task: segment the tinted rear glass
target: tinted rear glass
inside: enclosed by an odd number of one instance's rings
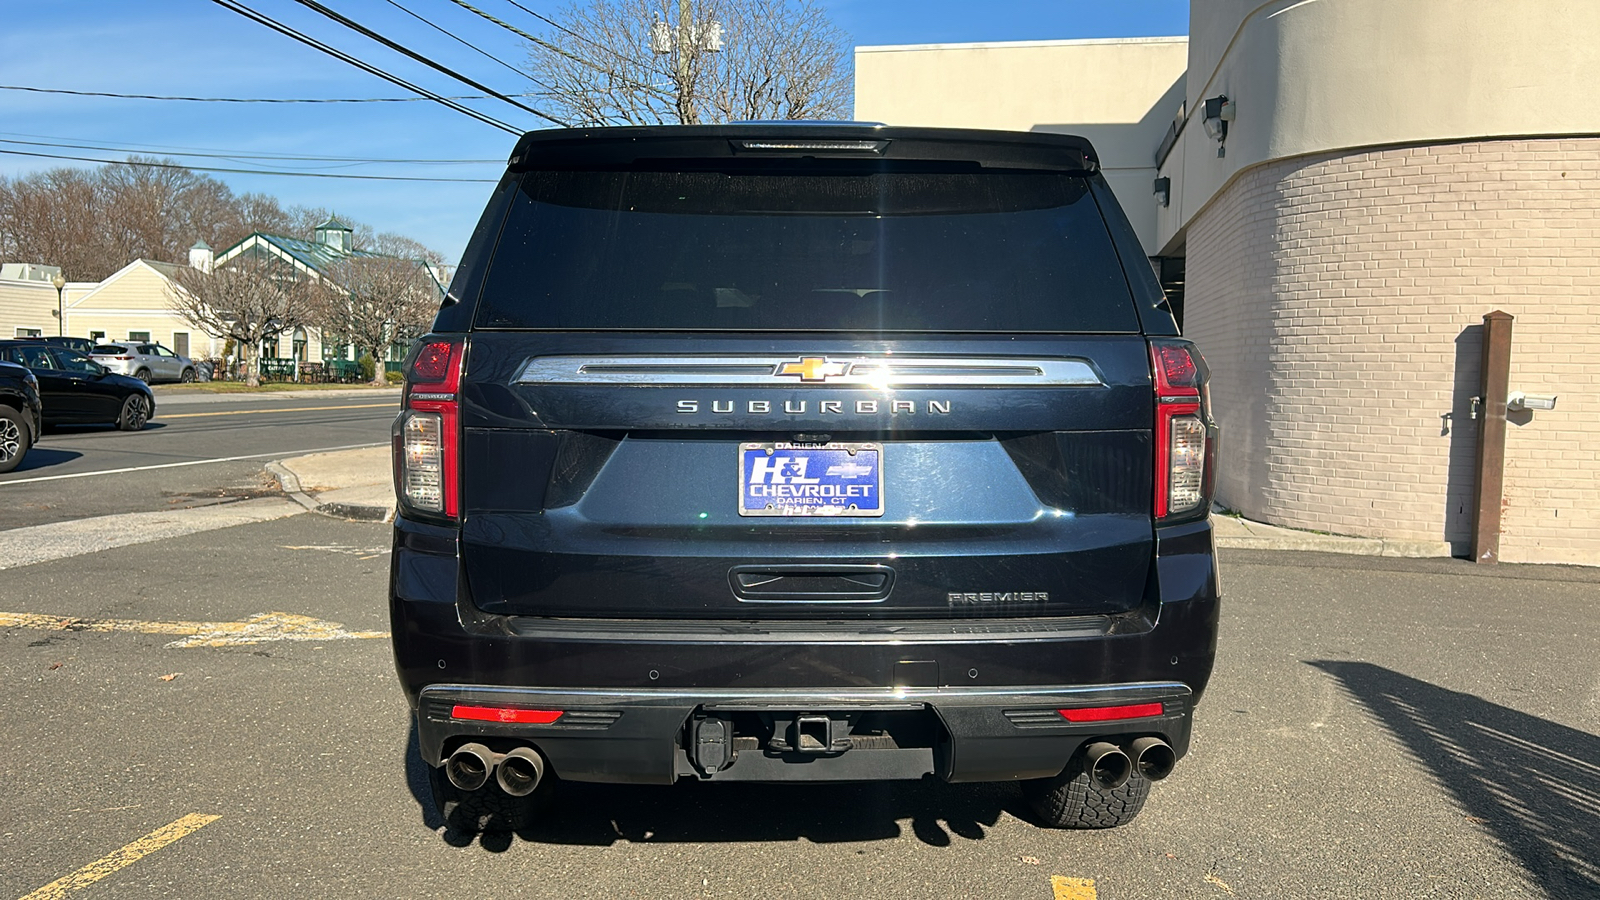
[[[496,250],[476,318],[478,327],[536,329],[958,331],[1131,333],[1139,330],[1137,314],[1101,215],[1081,176],[1026,172],[871,172],[851,171],[532,172],[524,176]]]
[[[102,355],[118,355],[127,353],[126,348],[116,345],[98,345],[93,348],[92,353]]]

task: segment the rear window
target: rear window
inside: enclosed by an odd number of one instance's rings
[[[498,243],[477,314],[477,327],[547,329],[893,331],[1133,333],[1140,323],[1103,219],[1082,177],[1053,172],[788,171],[675,171],[532,172],[524,176]]]
[[[92,353],[98,355],[118,355],[126,353],[126,348],[115,345],[98,345],[93,348]]]

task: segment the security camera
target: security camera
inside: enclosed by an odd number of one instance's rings
[[[1510,393],[1507,400],[1507,409],[1511,411],[1536,410],[1552,410],[1556,407],[1557,395],[1526,394],[1520,391]]]

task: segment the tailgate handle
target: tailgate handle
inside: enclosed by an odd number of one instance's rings
[[[888,597],[894,580],[893,568],[881,565],[798,565],[761,566],[755,565],[734,567],[729,573],[729,582],[735,596],[742,601],[755,603],[764,602],[867,603],[879,602]]]

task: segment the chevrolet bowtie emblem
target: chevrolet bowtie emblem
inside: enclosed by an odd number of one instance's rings
[[[780,376],[799,376],[802,382],[822,382],[830,377],[841,376],[848,373],[850,365],[844,362],[829,362],[826,357],[803,357],[797,361],[784,362],[778,366],[775,375]]]

